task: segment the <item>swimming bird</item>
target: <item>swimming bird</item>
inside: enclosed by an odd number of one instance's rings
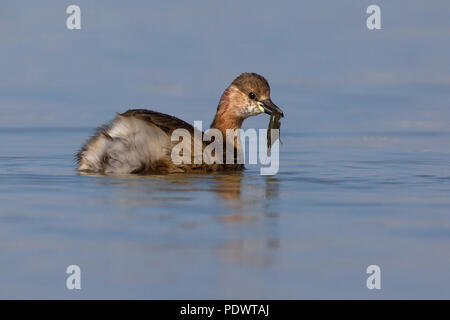
[[[195,128],[184,121],[173,116],[149,110],[139,109],[133,109],[117,115],[113,121],[98,128],[96,132],[85,144],[75,157],[78,165],[77,169],[80,173],[91,174],[147,174],[187,172],[202,172],[236,170],[244,170],[244,165],[236,162],[236,155],[241,148],[239,139],[235,139],[233,143],[235,161],[231,164],[225,162],[225,149],[223,163],[187,163],[175,164],[171,157],[172,149],[179,141],[172,141],[171,136],[176,129],[185,129],[192,135],[192,145],[194,144]],[[255,73],[243,73],[236,78],[226,89],[221,96],[211,128],[219,130],[225,139],[227,129],[240,129],[244,120],[249,117],[264,113],[271,115],[275,113],[283,115],[283,111],[273,103],[270,97],[270,86],[264,77]],[[209,143],[201,140],[201,145],[204,149]]]

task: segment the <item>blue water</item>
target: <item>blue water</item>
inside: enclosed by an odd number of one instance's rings
[[[0,171],[1,297],[8,298],[430,298],[448,298],[450,255],[449,193],[450,189],[449,149],[439,150],[438,146],[448,146],[450,132],[396,133],[285,133],[283,137],[280,172],[272,177],[260,176],[257,168],[230,175],[158,176],[123,178],[78,176],[74,170],[73,153],[92,130],[84,128],[52,129],[0,129]],[[80,265],[82,272],[82,291],[74,292],[65,289],[65,268],[72,264]],[[380,265],[382,272],[382,290],[369,291],[366,287],[366,267],[372,264]]]
[[[3,0],[0,8],[0,298],[365,298],[450,298],[450,63],[450,3],[446,0],[425,1],[349,0],[300,1],[202,0],[187,3],[144,1],[75,1],[81,8],[82,30],[68,30],[65,25],[67,4],[57,0],[28,1]],[[204,129],[210,124],[224,88],[242,72],[256,72],[266,76],[271,86],[271,99],[284,110],[279,174],[271,177],[260,176],[258,166],[250,166],[243,174],[183,175],[118,178],[77,176],[72,156],[96,127],[112,119],[115,113],[132,108],[148,108],[175,115],[192,124],[194,120],[203,120]],[[366,27],[366,9],[371,4],[381,5],[382,30],[369,31]],[[70,264],[82,267],[82,290],[66,290],[66,269]],[[381,290],[366,289],[366,267],[377,264],[381,269]],[[268,118],[262,115],[245,121],[245,128],[267,128]]]

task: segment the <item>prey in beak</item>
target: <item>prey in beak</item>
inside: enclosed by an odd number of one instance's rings
[[[258,102],[258,106],[260,111],[270,115],[270,119],[267,132],[267,141],[268,153],[270,153],[272,145],[275,141],[280,139],[280,135],[279,131],[281,126],[280,119],[285,116],[282,110],[272,102],[270,98]],[[272,129],[278,130],[278,132],[273,138],[272,134]]]
[[[284,114],[282,110],[272,102],[270,98],[260,101],[258,101],[258,106],[261,112],[263,112],[270,115],[279,115],[280,117],[284,117]]]

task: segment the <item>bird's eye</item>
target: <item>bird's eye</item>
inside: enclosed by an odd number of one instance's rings
[[[249,94],[249,98],[253,100],[256,98],[256,94],[254,92],[250,92]]]

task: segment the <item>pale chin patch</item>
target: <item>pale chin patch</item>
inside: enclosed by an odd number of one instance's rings
[[[245,118],[252,116],[258,115],[262,113],[262,112],[257,104],[248,104],[242,108],[241,111],[241,115]]]

